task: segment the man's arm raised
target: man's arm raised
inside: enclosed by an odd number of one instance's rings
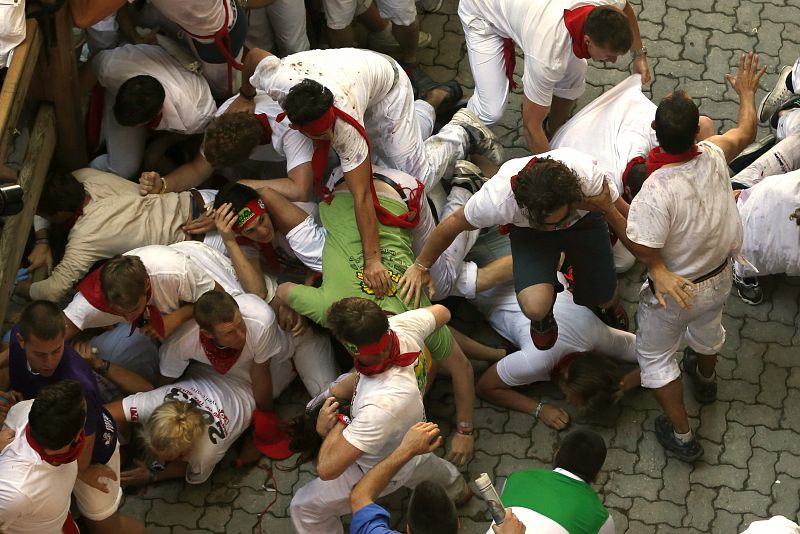
[[[725,78],[739,96],[740,106],[737,126],[721,135],[711,136],[706,140],[718,146],[723,150],[727,162],[731,161],[745,148],[754,141],[757,131],[757,118],[755,104],[755,93],[758,88],[760,81],[767,67],[758,68],[758,56],[751,52],[741,55],[739,62],[739,67],[736,77],[726,73]]]

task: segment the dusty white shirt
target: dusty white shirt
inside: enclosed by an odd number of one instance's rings
[[[638,156],[646,158],[652,148],[658,144],[651,124],[655,117],[656,106],[641,92],[641,74],[633,74],[591,102],[562,126],[556,133],[550,143],[552,148],[569,147],[593,156],[600,167],[608,171],[618,191],[624,191],[622,176],[629,161]]]
[[[784,174],[767,177],[752,187],[742,191],[737,203],[743,226],[743,241],[741,254],[757,269],[758,274],[746,265],[737,265],[737,270],[743,270],[739,274],[745,276],[764,275],[784,273],[790,276],[800,275],[800,229],[795,220],[790,220],[789,216],[800,206],[800,170]]]
[[[626,4],[625,0],[461,0],[460,13],[464,10],[475,14],[490,24],[493,32],[504,38],[511,38],[524,52],[524,62],[523,87],[525,96],[533,103],[548,107],[551,103],[555,85],[564,77],[569,61],[583,61],[575,57],[572,48],[572,39],[564,23],[563,10],[590,5],[607,5],[623,9]]]
[[[711,142],[703,141],[698,146],[701,154],[689,161],[679,165],[662,167],[649,176],[638,195],[632,200],[627,223],[627,235],[634,243],[661,250],[661,256],[667,268],[674,273],[692,280],[707,274],[722,264],[725,259],[738,249],[742,241],[742,225],[732,193],[728,168],[723,151]]]
[[[248,159],[259,161],[277,162],[286,160],[287,164],[287,172],[301,164],[311,162],[314,150],[313,141],[298,131],[289,128],[290,122],[286,119],[279,123],[274,119],[283,111],[279,104],[263,91],[257,91],[255,98],[255,114],[261,114],[265,115],[272,131],[271,142],[267,144],[258,145]],[[215,116],[222,115],[239,95],[235,95],[221,104]]]
[[[246,328],[246,341],[240,357],[224,376],[232,376],[251,384],[250,372],[253,364],[259,364],[275,358],[289,358],[292,354],[289,350],[291,343],[286,333],[278,326],[274,312],[261,298],[251,294],[242,294],[235,297]],[[212,367],[202,347],[199,336],[200,328],[193,319],[180,326],[159,349],[160,371],[163,376],[175,378],[180,377],[193,360]],[[274,384],[274,391],[279,391],[278,385]]]
[[[343,431],[344,438],[352,445],[365,453],[355,462],[365,470],[370,469],[391,453],[399,444],[407,431],[414,423],[424,420],[424,407],[413,364],[405,367],[394,366],[382,373],[373,376],[359,375],[357,380],[351,408],[352,423]],[[390,328],[397,334],[401,353],[423,351],[425,338],[435,330],[436,322],[432,313],[425,309],[417,309],[389,317]]]
[[[281,104],[291,88],[307,78],[317,81],[333,93],[334,105],[365,126],[368,131],[382,127],[364,123],[367,109],[377,105],[392,89],[397,78],[395,64],[387,57],[371,51],[345,48],[346,49],[314,50],[297,53],[281,59],[274,56],[268,56],[260,62],[250,80],[253,86],[266,92]],[[334,137],[330,146],[339,156],[343,170],[347,172],[355,168],[367,158],[369,152],[366,142],[358,131],[341,119],[337,119],[334,126]]]
[[[521,171],[534,156],[530,156],[510,160],[503,164],[495,175],[474,195],[468,200],[464,207],[464,214],[467,221],[476,228],[484,228],[496,225],[512,224],[521,227],[530,227],[529,217],[518,205],[511,187],[511,178]],[[571,148],[560,148],[535,156],[541,160],[548,157],[562,162],[577,174],[582,192],[587,197],[600,194],[608,173],[598,166],[594,158]],[[558,229],[569,228],[589,212],[582,210],[575,210],[575,215],[563,223]],[[612,203],[620,196],[616,187],[611,181],[609,185]]]
[[[190,33],[204,37],[212,35],[223,27],[225,20],[225,10],[229,9],[229,28],[233,22],[231,18],[233,14],[230,10],[230,5],[227,0],[149,0],[167,19],[174,22]],[[127,0],[131,3],[135,0]]]
[[[166,401],[174,400],[193,404],[202,411],[209,427],[194,445],[185,460],[188,464],[185,480],[192,484],[200,484],[208,479],[217,463],[222,459],[229,448],[250,425],[255,403],[249,384],[233,376],[219,374],[208,366],[196,364],[190,367],[186,374],[180,381],[149,391],[128,396],[121,401],[126,421],[143,424],[148,421],[154,411]]]
[[[103,51],[96,55],[91,63],[100,84],[107,90],[105,97],[113,102],[121,85],[130,78],[140,75],[148,75],[157,79],[164,88],[165,94],[161,119],[155,129],[187,134],[201,133],[213,117],[216,110],[216,106],[207,82],[201,75],[189,71],[160,46],[143,44],[138,45],[129,44]],[[184,2],[170,2],[176,5],[184,5]]]
[[[60,534],[70,508],[72,490],[77,477],[77,461],[58,466],[54,466],[42,460],[39,454],[31,448],[25,435],[25,429],[33,400],[26,400],[11,406],[4,424],[16,432],[15,438],[2,452],[0,460],[0,530],[7,534]]]

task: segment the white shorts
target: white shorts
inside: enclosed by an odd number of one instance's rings
[[[100,521],[108,518],[116,512],[122,499],[122,491],[120,485],[120,459],[119,444],[118,442],[114,453],[105,465],[111,468],[116,475],[117,480],[104,479],[109,490],[107,494],[85,483],[78,478],[75,483],[73,491],[79,509],[83,516],[92,521]]]
[[[681,344],[685,334],[688,346],[699,354],[714,355],[721,348],[725,340],[725,330],[721,323],[724,304],[729,296],[732,284],[732,269],[730,265],[719,274],[698,284],[694,299],[690,309],[681,309],[671,297],[666,297],[667,309],[662,308],[645,281],[642,287],[637,315],[638,321],[638,329],[636,333],[636,350],[641,372],[642,386],[648,388],[660,388],[679,378],[680,370],[674,355]]]
[[[340,30],[349,26],[355,16],[364,13],[371,4],[373,0],[323,0],[322,3],[328,28],[335,30]]]

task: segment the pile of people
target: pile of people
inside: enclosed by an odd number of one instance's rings
[[[722,309],[733,287],[748,304],[762,302],[758,275],[800,273],[800,61],[783,71],[777,86],[756,106],[756,92],[765,70],[754,53],[744,53],[726,80],[739,99],[737,126],[720,133],[686,92],[676,89],[655,105],[641,91],[651,77],[634,10],[626,0],[460,0],[458,9],[476,89],[467,99],[457,81],[435,82],[419,65],[416,53],[432,39],[419,29],[419,15],[439,11],[442,0],[322,0],[319,15],[292,0],[100,0],[69,0],[75,23],[88,31],[90,57],[80,76],[90,103],[86,133],[94,151],[87,169],[52,170],[42,192],[27,256],[14,292],[30,300],[9,335],[7,384],[0,400],[0,529],[4,532],[144,532],[142,521],[118,513],[123,486],[143,486],[174,478],[202,484],[235,442],[241,444],[237,465],[297,455],[296,465],[313,461],[318,475],[293,495],[289,511],[297,533],[343,533],[342,516],[352,512],[351,533],[389,533],[389,513],[373,501],[404,486],[414,489],[407,516],[408,532],[457,532],[457,509],[474,495],[458,469],[471,462],[477,436],[472,422],[476,396],[560,431],[571,423],[564,407],[525,395],[518,387],[551,380],[583,414],[602,412],[636,387],[651,389],[663,412],[654,422],[657,441],[680,461],[695,462],[704,456],[684,407],[682,374],[701,404],[717,399],[716,358],[725,341]],[[576,430],[562,438],[553,469],[513,472],[501,493],[508,515],[489,532],[614,532],[614,521],[591,486],[605,462],[606,444],[594,431]],[[502,118],[514,80],[515,47],[524,52],[522,128],[530,155],[507,160],[491,126]],[[515,351],[491,348],[450,327],[446,297],[467,298]],[[632,75],[570,117],[586,83],[587,61],[612,62],[630,52]],[[423,399],[441,371],[452,379],[455,418],[451,437],[426,417]],[[617,276],[639,260],[648,270],[639,298],[635,333],[617,294]],[[304,412],[287,422],[275,413],[275,402],[298,377],[310,400]],[[777,128],[777,138],[752,152],[759,120]],[[306,31],[308,21],[325,19],[327,38]],[[360,48],[354,18],[367,30],[366,48]],[[471,359],[489,362],[477,382]],[[445,457],[432,453],[447,441]]]

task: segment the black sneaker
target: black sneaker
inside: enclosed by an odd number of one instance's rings
[[[557,340],[558,336],[558,326],[551,309],[547,316],[538,321],[531,321],[530,333],[533,342],[537,349],[542,350],[547,350],[553,347]]]
[[[665,415],[659,415],[655,422],[655,431],[657,440],[665,449],[674,453],[679,460],[689,463],[692,463],[701,458],[704,452],[703,447],[694,436],[688,443],[681,442],[674,434],[673,427]]]
[[[738,294],[742,301],[750,305],[757,305],[763,303],[763,289],[760,285],[757,277],[747,277],[741,278],[734,274],[733,283],[737,290]]]
[[[684,354],[682,365],[684,371],[691,381],[695,399],[702,404],[707,404],[715,401],[717,397],[717,388],[716,379],[711,379],[703,377],[700,373],[698,367],[698,360],[699,354],[689,347],[685,347],[683,354]]]

